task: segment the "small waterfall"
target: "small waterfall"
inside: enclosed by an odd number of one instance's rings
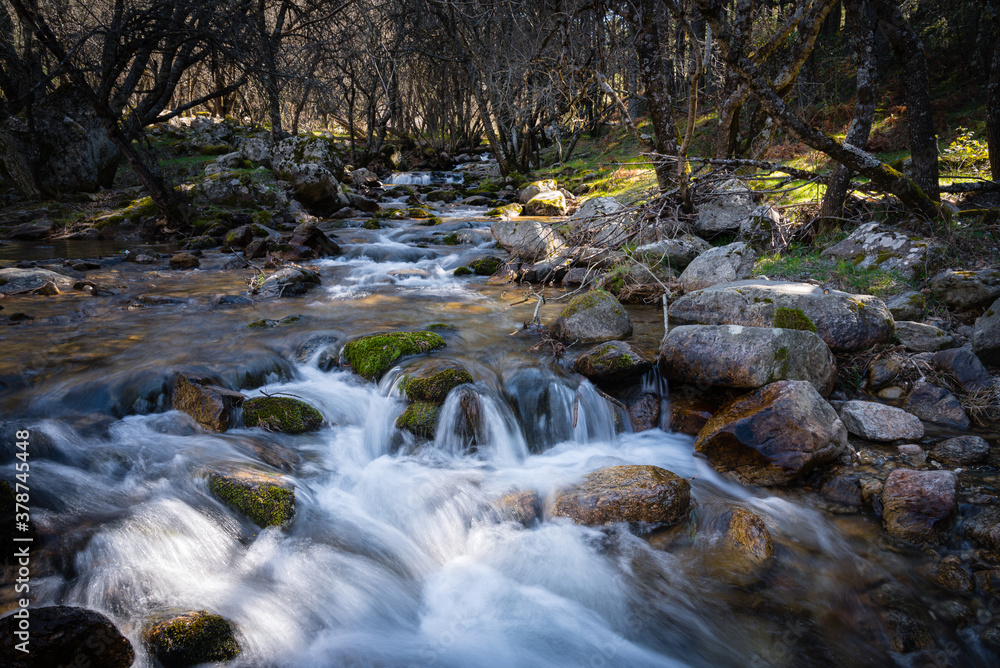
[[[462,183],[464,179],[463,174],[456,172],[398,172],[392,174],[389,180],[385,182],[385,185],[421,185]]]
[[[435,446],[451,454],[460,455],[474,450],[481,456],[502,465],[514,465],[524,460],[528,455],[528,447],[515,417],[505,402],[478,384],[460,386],[450,393],[441,411],[435,441]]]
[[[647,372],[642,376],[640,385],[642,393],[661,397],[660,398],[659,427],[665,431],[669,431],[670,425],[670,414],[668,381],[660,372],[658,366],[654,366],[651,370]]]

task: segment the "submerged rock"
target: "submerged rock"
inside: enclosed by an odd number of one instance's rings
[[[133,664],[135,655],[132,645],[107,617],[95,611],[72,606],[53,606],[37,607],[31,606],[30,611],[28,653],[20,651],[15,645],[20,642],[14,631],[20,631],[19,619],[11,615],[0,619],[0,636],[6,640],[0,644],[0,663],[7,668],[35,668],[65,666],[89,666],[93,668],[127,668]]]
[[[5,268],[0,270],[0,295],[12,295],[40,291],[45,291],[46,287],[51,285],[56,289],[56,293],[72,289],[74,282],[73,278],[50,270],[31,268],[27,269],[17,268]]]
[[[296,296],[301,295],[321,283],[320,277],[316,272],[298,267],[286,267],[275,272],[266,278],[263,284],[264,290],[275,294],[279,297]]]
[[[173,255],[170,259],[169,264],[172,269],[197,269],[200,265],[200,261],[197,256],[186,252],[181,252]]]
[[[715,469],[747,484],[768,485],[783,485],[840,456],[847,446],[847,431],[834,410],[820,395],[810,383],[803,381],[780,381],[763,387],[724,406],[706,423],[695,444],[695,451],[706,457]]]
[[[231,426],[233,409],[243,404],[245,396],[241,393],[181,376],[178,376],[174,383],[172,397],[172,407],[191,416],[202,426],[210,431],[225,432]]]
[[[502,517],[515,521],[525,526],[529,526],[541,518],[542,512],[540,495],[535,491],[514,491],[500,498],[495,504]]]
[[[369,335],[353,339],[346,344],[340,354],[355,373],[367,379],[377,381],[400,359],[405,356],[426,353],[443,347],[447,344],[439,334],[427,331],[415,332],[388,332]]]
[[[896,537],[912,543],[939,542],[949,528],[957,510],[957,475],[950,471],[921,471],[906,469],[896,469],[888,475],[882,493],[883,515],[886,531]]]
[[[594,382],[623,382],[635,379],[650,369],[653,363],[625,342],[619,341],[612,341],[594,347],[582,354],[574,363],[574,370]]]
[[[156,659],[166,668],[183,668],[206,663],[227,661],[234,658],[240,654],[241,648],[236,638],[236,627],[234,623],[218,615],[202,610],[189,612],[164,619],[149,626],[143,631],[143,639]]]
[[[737,242],[726,246],[711,248],[698,255],[687,267],[679,277],[685,292],[690,292],[722,283],[728,283],[748,278],[752,274],[758,253],[745,243]]]
[[[733,508],[718,518],[717,524],[722,534],[714,541],[708,558],[710,569],[732,584],[742,586],[748,586],[758,579],[761,573],[770,566],[774,558],[774,547],[771,535],[762,519],[757,515],[743,508]]]
[[[603,290],[593,290],[571,299],[551,328],[554,337],[567,341],[577,341],[583,343],[596,343],[626,338],[632,335],[633,327],[627,312],[614,296]]]
[[[968,429],[971,423],[969,418],[961,404],[956,397],[946,390],[925,381],[918,381],[905,400],[903,408],[923,420],[936,424],[964,429]]]
[[[261,528],[282,525],[291,520],[295,512],[295,493],[280,477],[249,470],[210,471],[208,478],[208,489],[221,501],[234,510],[246,516]]]
[[[567,517],[581,524],[596,526],[618,522],[643,523],[665,526],[676,524],[686,515],[690,502],[690,486],[688,481],[667,470],[655,466],[623,465],[599,469],[587,475],[582,482],[559,491],[556,496],[553,515]]]
[[[901,409],[874,402],[854,400],[846,402],[840,410],[840,417],[849,432],[865,439],[875,441],[914,440],[922,438],[924,434],[924,428],[919,418]]]
[[[243,422],[248,427],[260,427],[268,431],[290,434],[297,434],[319,430],[323,421],[323,416],[319,411],[306,402],[290,397],[270,396],[266,397],[256,397],[245,401],[243,405]]]

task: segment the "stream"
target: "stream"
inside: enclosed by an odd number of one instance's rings
[[[243,294],[248,270],[221,269],[233,256],[209,250],[196,271],[119,262],[121,247],[97,244],[46,249],[11,243],[0,248],[0,259],[113,258],[86,277],[119,293],[97,297],[74,291],[55,297],[8,297],[4,313],[25,312],[34,319],[0,330],[0,422],[6,440],[17,424],[31,428],[31,513],[45,539],[34,556],[33,605],[73,604],[105,613],[136,647],[136,667],[157,665],[140,640],[146,619],[161,610],[209,610],[236,622],[242,651],[232,666],[664,666],[995,665],[996,657],[953,621],[972,597],[941,589],[922,571],[925,555],[885,546],[878,516],[829,513],[803,493],[745,487],[722,478],[692,451],[694,438],[659,428],[635,434],[596,388],[571,370],[570,361],[586,347],[572,347],[562,361],[534,348],[538,336],[514,335],[536,310],[523,287],[488,285],[484,277],[453,277],[452,270],[492,251],[483,211],[453,207],[436,228],[389,220],[380,231],[354,227],[332,230],[344,254],[313,262],[323,283],[302,297],[232,305],[218,296]],[[657,465],[691,480],[694,511],[685,525],[665,533],[637,535],[623,526],[595,529],[547,516],[526,528],[497,514],[494,503],[512,490],[537,490],[544,505],[562,487],[601,467],[620,464]],[[212,378],[251,397],[285,392],[319,408],[327,423],[320,432],[291,436],[237,426],[224,433],[206,432],[184,413],[168,410],[170,381],[178,372]],[[452,393],[433,441],[419,440],[393,427],[405,404],[398,387],[402,372],[430,360],[458,363],[472,373],[485,418],[475,453],[466,451],[456,431]],[[233,464],[283,474],[295,488],[296,514],[289,526],[262,530],[217,500],[207,489],[207,470]],[[377,384],[317,362],[351,338],[379,331],[423,329],[437,323],[448,347],[421,358],[405,358]],[[775,562],[757,583],[733,585],[711,563],[714,518],[735,505],[761,516],[775,541]],[[905,610],[929,628],[936,650],[907,655],[894,652],[885,610]],[[636,347],[655,356],[664,323],[658,307],[629,306]],[[553,322],[564,304],[550,287],[540,320]],[[247,329],[252,320],[300,315],[300,321],[265,329]],[[471,242],[454,248],[440,241],[448,232],[467,234]],[[5,586],[0,615],[16,605]],[[2,466],[13,468],[12,451],[4,450]],[[647,386],[665,386],[653,371]]]

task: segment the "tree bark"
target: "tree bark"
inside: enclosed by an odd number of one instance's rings
[[[996,0],[984,0],[983,4],[991,24],[994,43],[987,92],[986,119],[985,126],[991,174],[991,178],[995,181],[1000,180],[1000,2]]]

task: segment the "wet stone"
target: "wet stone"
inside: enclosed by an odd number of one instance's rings
[[[919,471],[907,469],[896,469],[889,474],[882,491],[883,517],[886,531],[897,538],[913,543],[940,542],[954,519],[957,509],[957,476],[951,471]]]
[[[557,493],[553,511],[554,516],[568,517],[578,523],[592,526],[596,526],[619,522],[640,523],[662,526],[670,526],[681,520],[687,512],[690,501],[690,486],[688,481],[667,470],[654,466],[624,465],[599,469],[587,475],[582,482],[561,490]]]
[[[910,413],[925,421],[945,426],[968,429],[970,425],[970,420],[963,407],[956,397],[946,390],[925,381],[919,381],[913,388],[904,403],[904,409]]]
[[[989,443],[981,437],[973,435],[966,435],[958,437],[947,439],[939,443],[931,450],[930,455],[932,459],[948,466],[968,466],[982,463],[988,458],[990,451]]]
[[[107,617],[95,611],[77,607],[63,606],[30,607],[30,635],[27,654],[16,649],[15,631],[19,629],[19,620],[12,615],[0,619],[0,633],[5,640],[0,645],[0,664],[7,668],[34,668],[66,666],[89,666],[93,668],[128,668],[134,661],[135,653],[131,644]]]

